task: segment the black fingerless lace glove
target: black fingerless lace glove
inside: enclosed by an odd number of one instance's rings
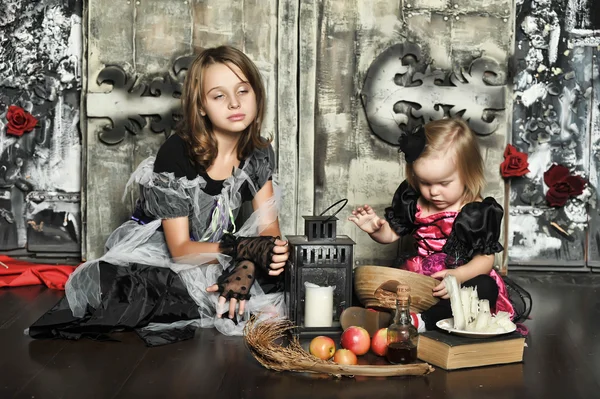
[[[270,267],[272,261],[273,251],[277,237],[266,236],[250,237],[236,237],[230,234],[225,234],[220,243],[220,249],[223,254],[231,256],[234,261],[241,260],[249,260],[255,264],[255,266],[267,271]]]
[[[220,295],[228,299],[234,298],[238,300],[245,300],[250,298],[250,289],[255,280],[255,264],[248,260],[234,261],[234,267],[231,271],[226,271],[218,278],[217,283]]]

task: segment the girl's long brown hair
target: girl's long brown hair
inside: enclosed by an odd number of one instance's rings
[[[468,203],[476,201],[480,198],[485,184],[483,159],[479,147],[478,139],[472,131],[466,122],[461,119],[455,118],[451,119],[443,119],[430,122],[425,125],[426,146],[419,158],[426,157],[434,152],[443,151],[453,151],[454,159],[462,180],[465,186],[465,190],[463,196],[463,203]],[[416,190],[418,189],[414,173],[413,164],[407,162],[406,167],[406,178],[410,186]]]
[[[190,158],[206,169],[210,167],[216,158],[218,150],[217,142],[210,119],[206,116],[202,116],[201,110],[205,101],[203,82],[204,72],[208,66],[218,63],[225,64],[230,63],[238,67],[247,79],[255,94],[257,105],[257,114],[255,119],[241,135],[237,147],[237,155],[240,160],[247,158],[256,148],[264,148],[268,146],[272,139],[264,139],[260,135],[265,109],[265,91],[259,70],[253,62],[241,51],[231,46],[221,46],[217,47],[204,49],[195,59],[188,70],[184,84],[181,99],[183,117],[177,129],[177,133],[188,145]]]

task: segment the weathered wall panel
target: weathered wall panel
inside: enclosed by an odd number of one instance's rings
[[[304,224],[302,220],[302,215],[314,215],[314,203],[315,189],[314,185],[315,137],[315,94],[317,90],[316,85],[316,49],[319,32],[318,28],[319,14],[319,1],[301,1],[299,8],[299,48],[298,52],[299,64],[299,89],[298,93],[299,99],[298,107],[299,111],[298,159],[297,206],[295,210],[296,225],[297,233]]]
[[[459,82],[457,107],[465,103],[474,104],[485,85],[504,88],[505,104],[492,112],[498,126],[480,137],[486,163],[487,194],[495,197],[501,203],[508,201],[498,170],[507,140],[530,152],[532,176],[511,181],[508,241],[511,261],[516,264],[554,263],[563,266],[585,266],[585,253],[589,244],[589,262],[600,261],[600,218],[593,202],[588,206],[586,198],[562,209],[549,209],[539,202],[545,192],[540,177],[551,161],[569,161],[573,171],[588,176],[595,192],[598,178],[598,88],[593,89],[593,55],[598,53],[598,21],[591,17],[592,2],[575,0],[516,0],[516,9],[511,0],[368,0],[364,1],[308,0],[251,0],[224,2],[219,0],[114,2],[106,0],[89,1],[88,97],[95,102],[87,107],[97,113],[99,94],[117,91],[130,99],[124,111],[146,122],[128,131],[120,143],[109,146],[97,139],[102,126],[114,124],[109,115],[96,115],[87,121],[87,197],[89,258],[100,255],[105,237],[129,215],[135,194],[131,192],[125,204],[120,199],[127,177],[142,159],[155,153],[169,131],[155,133],[151,127],[151,116],[138,109],[154,99],[133,100],[132,94],[124,92],[161,79],[172,78],[175,88],[186,73],[173,70],[175,60],[200,48],[229,43],[243,50],[258,64],[267,87],[267,115],[263,134],[274,137],[279,161],[279,179],[284,197],[281,221],[283,234],[302,233],[302,215],[316,215],[341,198],[349,198],[348,207],[340,214],[339,231],[357,240],[356,264],[389,264],[398,252],[396,246],[380,246],[345,220],[351,208],[368,202],[380,212],[388,205],[399,182],[403,179],[403,162],[397,148],[372,133],[360,96],[369,67],[380,54],[398,43],[416,43],[422,55],[421,64],[409,68],[410,73],[425,72],[425,63],[431,63],[430,73],[441,70],[447,85],[452,72]],[[473,60],[486,56],[497,63],[496,77],[486,77],[490,82],[469,89],[459,88],[468,79]],[[132,89],[97,83],[98,74],[111,64],[121,67],[130,79],[139,79]],[[555,11],[538,19],[550,29],[539,38],[532,26],[522,27],[526,17],[534,15],[532,4],[539,10]],[[543,122],[549,117],[558,119],[559,131],[544,136],[547,124],[534,126],[531,121]],[[552,220],[567,229],[568,239],[549,227]],[[433,85],[412,89],[416,96],[420,90],[439,90]],[[516,74],[514,98],[509,68]],[[167,108],[177,99],[160,97]],[[409,125],[420,121],[407,114]],[[530,43],[548,47],[531,50]],[[530,81],[522,72],[529,65]],[[548,105],[552,105],[556,115],[548,112]],[[514,29],[518,40],[513,48]],[[537,71],[543,63],[547,71]]]
[[[157,75],[162,75],[168,70],[173,59],[190,53],[191,47],[191,40],[190,33],[193,27],[190,6],[184,1],[143,0],[143,4],[134,8],[133,37],[133,66],[137,74],[144,77],[151,77]]]
[[[355,258],[371,262],[376,259],[390,262],[395,256],[396,249],[391,246],[384,247],[374,243],[365,234],[358,234],[355,228],[345,220],[351,208],[359,202],[368,202],[380,210],[392,197],[377,191],[383,186],[388,194],[395,182],[399,182],[402,174],[397,149],[386,145],[369,133],[359,96],[359,92],[366,70],[378,52],[401,40],[398,17],[399,2],[378,1],[348,2],[342,3],[333,1],[313,2],[302,1],[300,20],[300,36],[305,48],[301,44],[300,85],[301,132],[300,157],[301,168],[299,179],[299,201],[304,204],[299,210],[299,215],[318,214],[341,198],[349,198],[348,208],[341,212],[338,233],[351,235],[357,242]]]
[[[86,158],[87,250],[83,257],[90,259],[103,254],[103,245],[110,232],[129,217],[138,189],[130,190],[124,203],[121,199],[128,177],[141,161],[156,152],[171,130],[174,112],[178,106],[177,91],[181,85],[185,72],[173,67],[179,58],[193,54],[198,49],[226,44],[233,45],[245,52],[258,66],[263,76],[267,92],[267,113],[262,135],[275,137],[274,146],[277,152],[278,99],[277,70],[278,2],[253,0],[230,2],[217,0],[195,1],[172,1],[154,0],[123,2],[92,0],[89,4],[87,109],[89,114],[86,124],[87,134]],[[287,82],[285,95],[295,98],[295,76],[287,77],[288,67],[282,75]],[[296,132],[288,111],[284,111],[284,126],[289,136],[295,138]],[[292,20],[291,26],[281,29],[287,35],[296,35],[297,31],[289,31],[297,17],[292,10],[289,15]],[[124,79],[121,83],[113,85],[110,81],[100,84],[98,76],[108,76],[112,79]],[[294,59],[289,49],[283,49],[283,59]],[[291,215],[293,206],[287,203],[282,214]],[[161,89],[149,93],[150,85]],[[106,67],[119,67],[108,74]],[[288,188],[293,185],[288,178],[284,184]],[[110,137],[111,146],[102,138]],[[294,156],[294,151],[287,151],[288,156]]]
[[[303,136],[310,130],[307,140],[300,142],[301,163],[312,158],[314,171],[306,170],[306,179],[298,184],[309,186],[310,178],[314,178],[314,210],[307,205],[301,211],[319,213],[341,198],[349,198],[349,206],[343,213],[347,216],[352,207],[368,203],[381,213],[384,207],[389,205],[394,191],[403,178],[403,162],[397,148],[371,134],[359,96],[368,68],[378,55],[393,45],[412,41],[417,43],[425,57],[433,62],[433,66],[447,71],[468,69],[474,59],[483,55],[496,58],[505,76],[512,38],[510,17],[503,8],[500,15],[493,17],[483,17],[488,2],[475,2],[469,10],[457,9],[445,1],[409,2],[372,1],[340,2],[331,1],[315,2],[303,1],[300,22],[300,36],[308,41],[303,53],[301,45],[301,115],[305,122],[300,127]],[[508,126],[506,113],[498,112],[499,129],[481,141],[489,168],[487,194],[496,197],[501,204],[504,198],[504,184],[498,173],[497,165],[501,162]],[[393,246],[379,246],[343,217],[339,229],[340,233],[349,235],[357,241],[356,256],[357,264],[375,263],[388,265],[394,259],[397,249]],[[490,55],[478,51],[480,35],[474,33],[476,29],[469,30],[473,24],[481,27]],[[308,98],[315,92],[315,103],[305,102],[302,95]],[[300,189],[299,196],[305,195],[305,203],[309,203],[311,193],[304,194]]]
[[[516,23],[515,58],[515,94],[512,141],[516,147],[529,154],[530,172],[525,177],[512,179],[510,200],[511,206],[509,230],[510,261],[514,269],[548,267],[555,269],[587,270],[588,212],[595,212],[588,202],[592,195],[592,187],[588,187],[582,195],[568,200],[564,206],[552,207],[546,202],[545,196],[549,188],[543,182],[543,174],[553,163],[567,166],[571,173],[583,176],[593,184],[596,171],[590,161],[591,107],[593,47],[586,45],[580,34],[573,34],[575,15],[583,15],[586,11],[584,2],[565,0],[527,0],[520,2]]]
[[[78,257],[81,244],[81,214],[79,205],[81,184],[81,136],[78,128],[80,113],[82,41],[82,2],[78,0],[63,1],[55,0],[26,1],[8,0],[0,3],[0,251],[11,256],[38,257]],[[38,122],[24,130],[14,128],[20,124],[8,112],[11,106],[32,115]]]
[[[283,195],[283,204],[280,213],[280,226],[283,234],[291,235],[302,232],[297,230],[296,215],[296,208],[298,204],[298,177],[299,173],[298,148],[299,133],[298,78],[298,64],[299,60],[298,51],[299,46],[298,27],[298,19],[300,7],[298,1],[280,1],[278,14],[277,67],[277,79],[278,92],[276,108],[278,131],[277,152],[279,160],[278,170],[279,174],[278,179]]]
[[[589,178],[596,201],[591,201],[589,205],[589,231],[587,239],[588,251],[588,264],[595,271],[600,271],[600,210],[597,200],[600,196],[600,71],[600,50],[597,46],[592,48],[592,59],[593,63],[592,78],[593,83],[591,101],[591,120],[590,143],[589,147],[590,153],[589,159],[590,163],[589,172]],[[600,8],[597,12],[600,13]]]
[[[85,247],[86,253],[81,254],[83,258],[93,259],[102,254],[105,240],[115,227],[127,218],[131,210],[121,200],[126,181],[125,177],[133,171],[134,166],[130,161],[133,155],[133,145],[132,138],[128,137],[116,147],[109,147],[99,141],[98,134],[106,124],[110,124],[110,119],[89,119],[85,122],[87,130],[86,143],[85,188],[86,206]],[[127,73],[134,74],[134,32],[135,2],[126,3],[102,0],[88,2],[88,60],[87,93],[111,91],[109,86],[100,87],[97,82],[97,76],[106,65],[120,65]]]

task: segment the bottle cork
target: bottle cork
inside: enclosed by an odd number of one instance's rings
[[[398,299],[407,299],[410,295],[410,286],[409,286],[405,284],[399,284],[396,289]]]

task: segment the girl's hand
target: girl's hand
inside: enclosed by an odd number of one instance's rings
[[[372,208],[368,205],[364,205],[364,207],[359,207],[352,211],[352,216],[347,219],[354,223],[363,231],[369,234],[375,233],[383,227],[387,222],[386,220],[379,217]]]
[[[229,301],[229,307],[228,318],[233,319],[235,314],[236,306],[239,301],[239,306],[238,313],[240,316],[244,314],[245,304],[246,306],[246,300],[238,300],[232,297]],[[219,295],[216,313],[217,318],[222,318],[222,314],[227,310],[226,304],[227,300],[225,297]],[[206,289],[207,292],[218,292],[219,288],[217,284],[214,284]]]
[[[276,239],[275,246],[272,251],[273,252],[272,261],[269,266],[269,275],[276,276],[280,274],[285,270],[284,267],[289,257],[289,249],[288,242],[280,239]]]
[[[459,278],[458,274],[455,269],[446,269],[433,273],[430,277],[442,280],[440,284],[433,288],[433,296],[438,297],[442,299],[449,299],[449,295],[445,286],[443,279],[448,275],[454,275],[457,279],[459,286],[462,283]]]

